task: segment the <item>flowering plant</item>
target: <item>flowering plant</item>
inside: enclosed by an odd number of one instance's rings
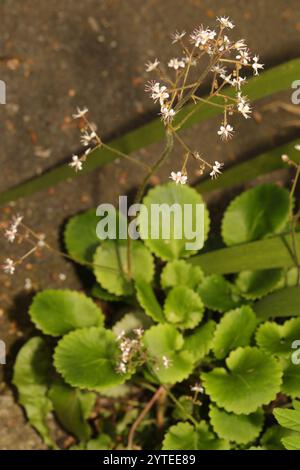
[[[294,197],[300,166],[287,156],[282,159],[297,171],[291,192],[272,184],[263,184],[244,192],[233,200],[223,215],[221,234],[224,251],[232,257],[230,250],[253,248],[253,244],[277,241],[283,237],[291,256],[259,270],[239,264],[234,269],[204,261],[210,253],[196,256],[185,248],[186,239],[177,237],[136,240],[118,238],[100,242],[96,233],[97,219],[95,208],[72,217],[65,228],[64,237],[66,252],[60,254],[86,267],[94,275],[94,285],[89,293],[48,289],[35,295],[28,313],[39,333],[28,340],[19,352],[15,363],[13,381],[30,422],[52,449],[58,447],[48,425],[48,414],[53,412],[61,426],[73,436],[66,447],[74,449],[148,449],[181,450],[281,448],[282,431],[273,417],[273,409],[299,398],[300,376],[296,365],[290,361],[290,344],[300,336],[300,322],[295,307],[299,298],[299,264],[297,260],[297,226],[299,215],[294,209]],[[203,204],[202,198],[195,189],[187,186],[189,157],[198,160],[201,173],[208,168],[211,178],[218,177],[224,165],[220,162],[210,163],[197,150],[191,149],[179,134],[186,120],[202,105],[221,107],[224,113],[218,134],[223,141],[231,138],[234,130],[229,121],[231,114],[240,113],[247,119],[252,111],[249,102],[240,90],[246,78],[241,75],[242,68],[252,68],[255,74],[263,67],[256,55],[252,59],[244,40],[231,41],[225,32],[235,27],[228,18],[218,18],[217,32],[202,26],[194,30],[187,41],[185,32],[175,32],[172,43],[180,45],[182,56],[169,60],[167,71],[157,59],[147,65],[147,71],[157,73],[159,81],[151,81],[146,85],[151,98],[160,104],[160,113],[166,134],[166,147],[153,168],[114,149],[110,150],[146,168],[147,173],[135,200],[146,205],[176,202],[179,206]],[[7,240],[30,243],[30,250],[19,260],[7,259],[3,268],[9,275],[32,253],[42,250],[54,251],[44,235],[35,233],[18,214],[6,231]],[[75,154],[69,166],[80,172],[87,158],[92,158],[94,146],[111,148],[102,141],[95,126],[87,117],[88,109],[78,109],[74,117],[82,123],[82,144],[88,149],[80,156]],[[171,182],[151,189],[145,196],[147,185],[152,175],[169,157],[175,140],[184,150],[181,171],[171,171]],[[204,208],[204,237],[207,242],[210,222],[209,210]],[[206,99],[199,96],[199,87],[209,85],[210,92]],[[190,100],[195,106],[181,119],[181,110]],[[282,323],[273,320],[278,317],[292,317]],[[286,309],[277,309],[287,298]],[[228,84],[235,92],[228,92]]]

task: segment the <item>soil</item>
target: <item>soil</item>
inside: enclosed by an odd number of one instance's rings
[[[190,30],[201,23],[211,24],[215,16],[226,14],[237,24],[236,34],[246,40],[252,50],[258,52],[267,68],[296,57],[299,51],[300,25],[299,0],[178,0],[87,0],[80,2],[76,0],[25,0],[21,2],[2,0],[0,8],[2,23],[0,34],[0,78],[7,83],[7,104],[0,107],[1,131],[0,166],[0,191],[5,190],[69,159],[71,154],[79,149],[79,131],[71,117],[77,105],[86,105],[103,138],[107,140],[151,119],[158,113],[144,92],[144,83],[148,78],[143,70],[145,62],[158,56],[165,61],[174,55],[169,35],[176,30]],[[34,292],[44,288],[84,288],[73,265],[57,257],[44,255],[30,259],[12,278],[0,273],[0,338],[7,343],[8,364],[0,367],[0,376],[3,380],[0,389],[0,449],[34,449],[43,448],[41,441],[28,425],[10,390],[11,365],[18,350],[28,335],[33,333],[33,328],[28,320],[27,309]],[[1,228],[13,213],[22,213],[27,223],[37,232],[45,233],[50,243],[61,248],[62,226],[71,215],[104,202],[117,202],[118,194],[125,194],[135,188],[143,174],[129,163],[121,161],[74,180],[61,183],[54,187],[1,208]],[[250,121],[235,120],[236,135],[234,140],[225,146],[216,139],[216,128],[220,120],[211,120],[185,132],[186,138],[209,159],[227,162],[248,158],[295,135],[295,129],[283,127],[288,114],[264,112],[264,106],[271,100],[263,100],[256,104],[255,118]],[[176,169],[181,159],[180,149],[174,149],[171,162],[157,174],[156,182],[167,180],[171,169]],[[158,154],[161,144],[156,144],[141,151],[144,160],[151,160]],[[218,214],[227,196],[217,194],[211,201],[213,210]],[[13,252],[6,242],[0,239],[1,260]],[[277,95],[274,99],[290,103],[291,90]],[[26,289],[26,279],[30,279],[33,288]],[[274,175],[278,182],[285,175]]]

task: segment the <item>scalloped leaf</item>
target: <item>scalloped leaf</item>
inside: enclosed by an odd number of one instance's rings
[[[96,227],[100,219],[96,214],[96,207],[73,217],[67,223],[64,233],[64,239],[67,250],[70,255],[71,256],[80,262],[92,262],[93,256],[96,249],[100,242],[100,241],[96,233]]]
[[[300,398],[300,369],[299,364],[295,364],[291,363],[289,358],[283,366],[283,380],[281,389],[283,393],[293,398]]]
[[[97,283],[95,283],[91,290],[91,296],[104,301],[109,302],[125,302],[129,300],[129,298],[127,297],[123,297],[117,296],[111,293],[104,289]]]
[[[277,393],[279,392],[282,379],[282,370],[279,363],[272,357],[255,347],[239,348],[232,352],[226,360],[227,370],[223,368],[216,368],[207,373],[202,373],[201,377],[204,382],[204,386],[212,401],[229,412],[240,414],[249,414],[256,411],[259,407],[266,404],[275,399]]]
[[[282,443],[282,439],[288,437],[292,435],[296,435],[298,433],[285,429],[278,425],[273,425],[267,429],[263,435],[260,440],[260,443],[268,450],[283,450],[285,449],[283,444]]]
[[[257,326],[257,319],[252,309],[248,306],[242,306],[243,307],[230,311],[223,316],[215,331],[212,348],[217,359],[222,359],[226,357],[230,351],[240,346],[245,346],[249,345],[252,336]]]
[[[220,409],[215,406],[211,405],[209,414],[210,418],[210,422],[216,435],[219,437],[238,444],[247,444],[255,440],[259,435],[262,429],[264,421],[264,412],[260,409],[254,413],[247,415],[237,415]]]
[[[91,437],[92,430],[87,421],[95,404],[96,396],[93,392],[83,392],[77,389],[75,389],[69,386],[62,381],[56,381],[51,387],[49,393],[49,398],[51,399],[55,413],[59,421],[65,429],[75,436],[80,440],[86,441]]]
[[[196,428],[188,422],[180,422],[169,428],[164,438],[162,450],[226,450],[230,448],[226,441],[218,439],[210,432],[206,423],[202,421]]]
[[[204,311],[204,306],[202,301],[198,294],[191,289],[185,286],[180,286],[173,288],[168,294],[164,306],[164,311],[166,319],[180,329],[187,329],[196,327],[199,324],[203,317]]]
[[[101,327],[92,327],[73,331],[64,336],[58,343],[54,355],[54,364],[57,370],[62,376],[67,383],[74,387],[98,391],[117,386],[123,383],[129,378],[127,374],[117,374],[116,367],[120,355],[120,351],[114,333]]]
[[[53,336],[61,336],[75,329],[90,326],[101,326],[104,322],[104,316],[102,312],[92,300],[81,293],[68,290],[53,290],[49,289],[36,294],[30,307],[29,312],[31,319],[38,328],[44,333]]]
[[[56,445],[51,436],[50,430],[47,422],[47,418],[52,409],[52,403],[47,396],[48,388],[50,384],[51,358],[51,353],[44,340],[40,337],[33,337],[27,341],[18,354],[14,365],[13,382],[18,391],[19,401],[25,409],[29,422],[37,431],[41,436],[48,447],[56,449]]]
[[[236,279],[236,285],[243,296],[247,299],[251,300],[255,300],[260,298],[268,294],[273,291],[278,287],[280,282],[282,278],[283,270],[281,269],[273,269],[271,270],[243,271],[239,273]]]
[[[198,362],[208,354],[211,348],[214,334],[216,326],[216,322],[212,320],[208,320],[205,324],[200,326],[190,335],[185,338],[185,349],[192,354],[195,362]]]
[[[163,311],[155,295],[154,291],[152,287],[148,282],[142,281],[137,281],[135,285],[137,295],[137,299],[139,303],[146,313],[148,315],[156,322],[164,323],[165,319]]]
[[[106,240],[97,248],[94,258],[94,273],[101,286],[109,292],[118,296],[125,296],[132,295],[134,291],[132,283],[128,278],[128,264],[127,253],[128,247],[127,240]],[[151,254],[141,241],[131,240],[131,261],[132,277],[134,281],[141,280],[151,283],[154,275],[154,262]]]
[[[261,325],[257,331],[256,336],[256,341],[259,347],[271,355],[275,355],[279,357],[285,357],[290,358],[293,351],[292,348],[292,343],[296,340],[300,339],[300,318],[294,318],[287,321],[282,325],[280,325],[274,322],[267,322]]]
[[[165,324],[159,324],[146,331],[143,338],[144,343],[148,351],[149,357],[148,363],[150,367],[155,373],[161,383],[172,384],[180,382],[188,377],[191,373],[193,369],[193,357],[189,352],[184,350],[184,339],[174,326]],[[164,367],[163,360],[164,355],[170,362],[169,367]]]
[[[288,220],[290,203],[289,192],[285,189],[272,184],[261,184],[244,192],[233,200],[228,207],[224,215],[222,223],[222,235],[224,242],[227,246],[235,245],[257,240],[276,233],[280,233],[284,228]]]
[[[191,265],[184,260],[175,260],[167,263],[164,268],[161,274],[161,285],[164,290],[179,286],[185,286],[193,289],[197,286],[203,281],[204,277],[204,273],[200,267]]]
[[[219,275],[212,275],[205,278],[198,288],[197,291],[201,298],[205,306],[217,312],[222,313],[235,308],[241,303],[237,288],[232,284],[226,280],[223,276]]]
[[[196,190],[188,186],[177,185],[173,183],[169,183],[164,185],[158,186],[150,190],[143,200],[144,210],[140,212],[139,219],[139,225],[141,237],[152,252],[157,256],[166,261],[172,260],[180,258],[189,257],[203,247],[204,242],[207,238],[209,230],[209,215],[206,207],[204,210],[204,227],[201,227],[202,221],[197,220],[196,211],[197,205],[203,205],[203,199]],[[186,228],[190,228],[200,235],[203,228],[204,239],[200,241],[199,245],[196,250],[186,249],[186,243],[195,243],[195,238],[190,239],[186,238],[185,234]],[[160,215],[159,220],[153,215],[154,221],[151,220],[151,209],[156,206],[161,205],[162,208],[170,208],[176,203],[179,209],[176,213],[176,218],[173,212],[170,216],[170,221],[167,220],[169,210]],[[163,232],[166,228],[170,229],[170,238],[166,240],[163,236]],[[155,236],[151,236],[151,226],[159,231]],[[191,207],[190,214],[184,207],[185,204]],[[183,217],[180,216],[180,210],[182,210]]]
[[[283,445],[289,450],[300,450],[300,411],[298,410],[275,408],[273,412],[276,419],[283,428],[285,428],[298,433],[284,438],[282,440]]]

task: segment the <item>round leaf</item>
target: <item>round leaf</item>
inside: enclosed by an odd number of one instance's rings
[[[166,290],[175,287],[182,285],[193,289],[197,286],[203,281],[204,277],[203,271],[200,267],[192,265],[183,260],[175,260],[166,264],[162,272],[161,277],[161,284],[162,288]]]
[[[137,298],[139,303],[146,313],[148,315],[156,322],[164,323],[165,319],[164,314],[160,305],[150,284],[144,281],[138,281],[136,284],[136,288]]]
[[[258,407],[268,403],[275,399],[276,395],[280,390],[282,374],[282,370],[278,362],[272,357],[257,348],[246,347],[244,348],[239,348],[232,352],[226,360],[228,371],[223,368],[215,368],[210,372],[201,374],[205,388],[210,397],[218,406],[223,408],[229,412],[233,412],[237,414],[249,414],[256,411]]]
[[[100,283],[102,287],[111,293],[120,296],[133,295],[133,287],[128,278],[128,266],[127,251],[128,249],[127,240],[106,240],[97,248],[94,258],[94,272],[98,282]],[[131,240],[131,260],[132,278],[135,280],[143,280],[149,284],[152,280],[154,273],[153,257],[141,241]]]
[[[184,341],[182,335],[171,325],[161,324],[152,327],[144,333],[144,343],[147,349],[149,357],[148,361],[149,365],[155,373],[161,383],[173,384],[181,381],[187,378],[191,373],[193,369],[193,358],[191,354],[183,349],[184,345]],[[169,362],[169,366],[165,368],[163,358],[165,357]]]
[[[216,358],[221,359],[226,357],[230,351],[240,346],[245,346],[249,344],[252,334],[253,334],[257,324],[256,316],[249,306],[244,306],[227,313],[223,316],[215,331],[213,343],[213,350]]]
[[[38,328],[46,334],[53,336],[61,336],[77,328],[92,326],[98,326],[102,325],[104,321],[104,317],[102,312],[91,299],[80,293],[67,290],[44,290],[36,295],[30,307],[29,313],[32,320]]]
[[[141,236],[145,243],[155,255],[167,261],[190,256],[203,247],[204,242],[207,237],[209,229],[209,218],[208,211],[204,209],[204,220],[202,220],[201,214],[196,215],[197,205],[203,205],[203,199],[196,190],[190,187],[168,183],[151,189],[143,200],[144,209],[140,213],[139,219],[140,231]],[[185,232],[188,228],[200,235],[203,229],[204,238],[196,249],[187,249],[186,244],[195,242],[195,234],[193,239],[189,233],[187,237]],[[159,215],[152,214],[152,208],[159,207],[167,209]],[[169,209],[175,204],[176,212],[171,213],[168,221]],[[159,231],[157,234],[151,236],[151,228]],[[163,234],[165,230],[169,230],[169,236]],[[187,210],[183,205],[188,205],[191,210]]]
[[[184,286],[179,286],[172,289],[167,296],[164,306],[164,311],[166,319],[177,327],[183,329],[193,328],[199,324],[202,319],[204,311],[204,306],[201,299],[196,292],[189,288]]]
[[[96,216],[96,209],[94,208],[73,217],[68,222],[64,234],[64,238],[68,253],[77,260],[81,262],[92,262],[93,255],[100,241],[96,233],[96,226],[99,221],[99,217]]]
[[[112,332],[101,327],[92,327],[73,331],[62,338],[55,349],[54,362],[57,371],[62,375],[66,382],[74,387],[99,391],[116,386],[124,382],[129,376],[117,373],[116,368],[120,354],[115,335]]]
[[[233,200],[227,209],[224,216],[222,224],[222,236],[226,245],[230,246],[257,240],[273,234],[278,233],[285,227],[288,219],[290,203],[288,191],[273,184],[262,184],[244,192]]]
[[[276,289],[282,277],[282,269],[269,269],[271,270],[247,271],[243,271],[237,276],[236,283],[237,286],[242,295],[247,299],[252,299],[254,300],[266,295]]]
[[[283,393],[293,398],[300,398],[300,375],[299,364],[293,364],[289,359],[285,365],[284,363],[283,369],[284,369],[282,386],[281,389]]]
[[[214,433],[209,432],[207,424],[205,422],[201,422],[197,427],[197,429],[189,423],[185,422],[182,422],[170,427],[164,438],[163,445],[163,450],[227,450],[229,447],[226,441],[215,438]]]
[[[300,340],[300,318],[295,318],[285,322],[282,326],[274,322],[267,322],[261,325],[258,330],[256,336],[256,341],[259,347],[271,355],[275,355],[281,357],[286,357],[290,358],[293,351],[292,348],[292,343],[296,340]]]
[[[261,432],[264,421],[264,412],[260,409],[254,413],[247,415],[238,415],[227,412],[211,405],[209,415],[213,429],[219,437],[239,444],[247,444],[255,440]]]
[[[226,281],[224,277],[220,275],[212,275],[205,278],[198,288],[198,292],[205,306],[213,310],[221,313],[232,309],[236,307],[240,304],[240,300],[237,289],[234,285],[227,281]]]
[[[212,320],[209,320],[203,325],[197,328],[192,334],[185,338],[185,349],[192,354],[195,362],[199,361],[207,355],[210,351],[213,339],[214,332],[216,327],[216,323]]]

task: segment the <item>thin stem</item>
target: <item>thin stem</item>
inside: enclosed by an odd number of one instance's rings
[[[165,388],[161,385],[156,391],[150,400],[146,405],[133,424],[129,432],[127,449],[130,450],[134,450],[134,439],[135,433],[138,427],[145,417],[149,412],[155,403],[159,398],[161,394],[165,392]]]

